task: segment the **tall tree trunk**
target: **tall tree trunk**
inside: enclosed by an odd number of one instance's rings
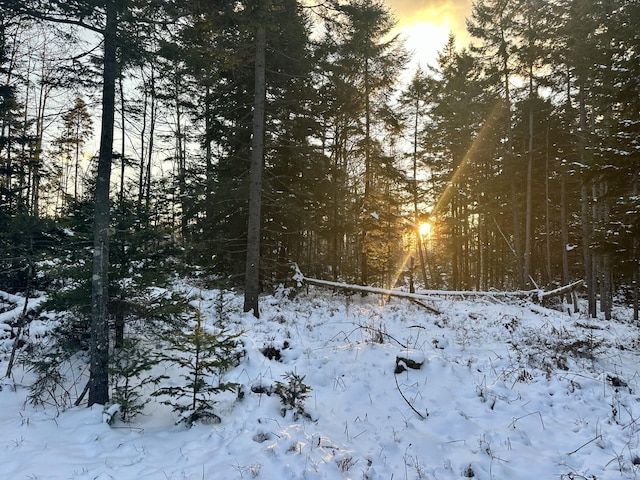
[[[459,254],[460,234],[458,224],[458,190],[457,184],[454,181],[453,186],[453,194],[451,200],[451,208],[452,236],[451,241],[452,281],[451,287],[454,290],[460,290],[460,275]]]
[[[428,289],[428,284],[425,263],[425,257],[423,251],[423,240],[419,228],[418,192],[417,166],[418,160],[418,140],[419,126],[420,104],[420,98],[416,97],[414,113],[413,149],[413,185],[414,219],[417,248],[423,281],[423,288]],[[413,274],[413,267],[412,269],[412,276]]]
[[[514,169],[511,181],[512,216],[513,228],[513,251],[516,258],[516,272],[517,282],[520,288],[526,288],[525,274],[524,272],[522,236],[521,215],[518,196],[517,175],[517,165]],[[513,159],[514,164],[517,160]]]
[[[250,170],[248,230],[247,235],[247,251],[245,281],[244,312],[253,311],[254,317],[259,318],[259,310],[258,299],[260,291],[259,273],[260,269],[261,212],[262,180],[262,174],[264,159],[264,141],[266,90],[265,69],[266,34],[262,18],[260,18],[256,30],[255,79],[251,165]]]
[[[39,217],[39,208],[40,180],[41,178],[40,169],[42,165],[42,146],[44,130],[45,108],[48,96],[41,92],[41,96],[39,102],[36,124],[36,132],[35,147],[33,163],[33,169],[31,175],[32,188],[31,201],[31,212],[35,217]]]
[[[182,124],[182,107],[180,99],[180,90],[181,92],[180,78],[177,68],[174,74],[175,104],[176,124],[176,149],[175,156],[177,164],[178,190],[178,194],[181,212],[180,213],[180,231],[183,243],[187,241],[188,211],[187,201],[186,174],[186,162],[184,134]]]
[[[211,101],[211,87],[207,83],[205,94],[205,133],[204,137],[206,170],[205,171],[205,185],[206,199],[212,199],[215,187],[215,173],[213,161],[213,157],[211,135],[212,126],[211,123],[211,109],[210,105]],[[215,212],[213,202],[207,200],[206,205],[206,217],[208,222],[211,222],[215,215]]]
[[[610,201],[608,197],[608,184],[606,180],[602,180],[600,187],[600,195],[601,201],[599,202],[601,211],[600,213],[602,229],[606,232],[602,249],[602,255],[600,276],[601,282],[601,310],[605,315],[606,321],[612,318],[613,291],[611,267],[611,254],[609,242],[610,206]]]
[[[550,187],[549,156],[549,131],[547,127],[546,134],[545,157],[545,224],[546,240],[545,244],[546,250],[546,261],[547,279],[548,285],[551,285],[553,281],[552,266],[551,240],[550,215],[550,206],[551,202],[550,195]]]
[[[149,133],[149,138],[147,152],[147,160],[145,178],[145,185],[146,189],[144,197],[145,201],[146,222],[147,228],[150,224],[151,180],[152,158],[153,159],[156,118],[157,109],[156,104],[155,73],[152,65],[151,69],[150,84],[149,86],[151,102],[150,106]]]
[[[364,98],[365,104],[365,137],[364,141],[365,155],[365,180],[363,200],[363,211],[361,239],[361,285],[367,285],[369,281],[368,276],[368,231],[369,215],[372,213],[368,211],[371,203],[370,195],[371,183],[371,135],[370,131],[371,125],[370,87],[369,84],[370,80],[369,75],[369,60],[368,56],[365,60],[364,82],[365,86]]]
[[[561,164],[560,187],[560,214],[561,230],[562,248],[561,252],[562,266],[562,285],[567,285],[569,282],[569,263],[568,258],[569,236],[567,208],[567,174],[565,166]],[[571,100],[571,69],[567,65],[567,88],[566,105],[565,110],[568,117],[567,124],[568,126],[573,119],[569,116],[572,109]],[[573,292],[567,293],[567,303],[571,303]]]
[[[633,319],[637,322],[640,318],[640,250],[640,239],[637,234],[633,239],[632,259],[633,265],[633,279],[632,283],[633,287]],[[636,174],[633,181],[632,194],[637,197],[638,194],[638,174]]]
[[[592,317],[596,317],[596,296],[595,292],[596,284],[594,280],[594,272],[591,247],[591,232],[592,228],[590,215],[589,186],[590,181],[584,178],[581,188],[581,214],[583,253],[583,258],[585,273],[585,279],[587,286],[588,310],[588,315]],[[584,82],[582,79],[578,90],[579,112],[579,137],[578,137],[580,161],[582,165],[586,165],[587,159],[587,130],[586,103]]]
[[[140,67],[140,75],[143,80],[142,119],[142,124],[140,130],[140,136],[139,140],[140,146],[140,164],[138,174],[138,187],[137,210],[137,215],[140,220],[144,217],[142,210],[142,204],[144,188],[145,154],[148,114],[148,98],[149,96],[144,73],[144,67]]]
[[[116,3],[109,0],[106,4],[106,21],[104,37],[103,85],[100,147],[95,195],[94,232],[93,272],[92,281],[90,361],[90,372],[88,405],[105,404],[109,401],[108,382],[108,359],[109,353],[108,330],[108,279],[109,257],[109,193],[113,145],[115,106],[115,87],[117,70],[116,65],[117,35],[116,31],[118,25]]]
[[[591,231],[590,226],[588,186],[585,181],[581,187],[581,214],[582,232],[583,254],[583,260],[585,272],[585,280],[587,284],[588,314],[595,318],[595,287],[592,276],[592,257],[590,245],[591,239]]]
[[[119,86],[121,113],[120,117],[121,125],[121,158],[120,181],[120,188],[119,201],[121,208],[124,208],[125,175],[126,165],[125,149],[126,143],[125,116],[125,101],[123,85],[123,72],[121,71],[118,76]]]
[[[340,187],[342,179],[340,157],[342,151],[341,146],[340,137],[337,133],[334,138],[333,153],[332,196],[332,201],[331,206],[332,210],[331,227],[331,236],[332,246],[330,254],[332,269],[333,280],[337,281],[339,277],[339,268],[340,260],[339,248],[340,240],[338,230],[340,222],[338,218],[339,214],[339,207],[338,203]]]
[[[528,160],[527,171],[526,194],[525,227],[524,275],[524,279],[525,285],[533,281],[531,274],[532,240],[532,212],[533,206],[532,195],[533,173],[534,153],[533,149],[534,129],[533,90],[533,71],[530,67],[529,78],[529,115],[528,138]]]
[[[562,248],[561,252],[562,260],[562,284],[566,286],[569,282],[569,271],[568,252],[569,234],[568,227],[567,204],[566,179],[566,173],[563,168],[561,175],[560,204],[560,216],[561,228]]]

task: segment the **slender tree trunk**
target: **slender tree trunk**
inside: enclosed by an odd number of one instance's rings
[[[368,211],[370,206],[371,198],[370,200],[371,177],[371,135],[370,131],[371,125],[369,74],[369,59],[365,58],[365,65],[364,79],[365,89],[364,95],[365,105],[365,167],[365,180],[363,200],[363,211],[361,239],[361,285],[367,285],[369,281],[368,276],[368,231],[369,215],[372,213]]]
[[[546,260],[547,280],[549,286],[553,283],[552,262],[551,244],[550,209],[551,200],[550,195],[549,148],[549,132],[547,128],[546,135],[545,158],[545,222],[546,240],[545,244],[546,248]]]
[[[512,214],[513,228],[513,249],[516,259],[516,270],[517,282],[520,288],[525,289],[526,285],[524,269],[523,255],[521,216],[517,182],[518,167],[514,165],[513,175],[511,181]],[[517,160],[513,159],[514,164]]]
[[[585,280],[587,285],[588,315],[592,317],[596,317],[596,283],[594,277],[594,266],[592,257],[591,242],[591,232],[592,228],[590,215],[589,186],[590,181],[584,178],[581,188],[581,216],[582,230],[583,258],[585,273]],[[579,136],[578,140],[580,160],[581,164],[586,165],[587,159],[587,130],[586,103],[584,81],[581,81],[578,91],[579,111]]]
[[[123,72],[120,72],[118,76],[119,86],[121,114],[120,116],[121,126],[121,157],[120,180],[120,190],[119,201],[121,208],[124,208],[125,174],[126,165],[125,148],[126,144],[125,115],[125,101],[123,85]]]
[[[76,123],[75,141],[74,164],[74,201],[78,201],[78,179],[79,173],[80,151],[81,138],[80,127],[80,122],[78,119]]]
[[[156,119],[156,108],[155,72],[152,65],[151,69],[150,86],[150,98],[151,96],[149,127],[149,138],[147,152],[147,159],[145,179],[146,192],[144,196],[145,200],[146,224],[148,228],[150,221],[150,206],[151,192],[151,170],[153,157]]]
[[[566,178],[566,172],[562,171],[561,177],[560,202],[560,216],[561,228],[562,248],[561,252],[562,260],[562,284],[565,285],[569,283],[569,270],[568,253],[569,233],[568,228],[567,205]]]
[[[569,236],[567,208],[567,173],[564,165],[561,165],[560,188],[560,214],[561,230],[562,248],[561,252],[562,266],[562,284],[566,286],[569,282],[569,263],[568,258]],[[571,100],[571,69],[567,65],[567,88],[566,105],[565,110],[568,117],[567,126],[573,119],[569,116],[572,109]],[[567,303],[571,303],[574,292],[567,293]]]
[[[204,138],[205,148],[206,176],[206,198],[211,200],[215,187],[215,173],[214,168],[211,135],[212,126],[211,125],[211,111],[210,107],[211,99],[211,89],[210,85],[207,85],[205,95],[205,134]],[[208,200],[206,202],[206,213],[207,221],[211,222],[215,215],[212,201]]]
[[[587,284],[588,314],[593,317],[595,317],[595,287],[592,276],[592,258],[590,244],[591,240],[589,209],[588,185],[585,182],[581,187],[581,215],[582,231],[583,253],[583,260],[585,272],[585,280]]]
[[[332,208],[332,222],[331,234],[332,240],[331,259],[333,279],[334,281],[338,281],[339,271],[339,241],[338,226],[340,222],[338,218],[339,212],[338,201],[340,188],[339,187],[342,177],[340,170],[340,164],[339,157],[341,150],[339,137],[336,133],[336,137],[334,140],[334,154],[332,182],[333,183]]]
[[[423,252],[423,240],[419,228],[418,190],[417,168],[418,158],[418,141],[420,105],[420,98],[418,97],[415,102],[414,119],[413,144],[413,185],[414,219],[417,248],[423,281],[423,288],[428,289],[428,284],[425,263],[425,258]]]
[[[634,266],[633,269],[633,315],[634,321],[638,322],[640,315],[640,243],[640,239],[637,234],[633,239],[632,261]],[[634,196],[638,196],[638,174],[636,174],[633,183],[632,192]]]
[[[144,188],[145,156],[145,151],[148,116],[148,98],[149,96],[144,73],[144,68],[141,66],[140,73],[143,83],[142,115],[142,122],[139,141],[140,145],[140,164],[138,174],[138,187],[137,210],[138,218],[143,219],[142,205]]]
[[[31,213],[37,218],[39,215],[40,174],[40,170],[42,162],[42,146],[44,130],[45,107],[48,96],[43,94],[42,94],[39,102],[38,113],[36,123],[36,138],[32,175]]]
[[[177,68],[174,74],[175,113],[176,117],[176,137],[175,156],[177,164],[178,190],[178,195],[181,212],[180,213],[180,230],[182,242],[186,242],[187,238],[188,215],[186,184],[186,161],[184,149],[184,136],[182,124],[182,117],[183,117],[180,98],[181,85],[180,84],[180,77]]]
[[[605,243],[602,254],[601,285],[601,309],[604,314],[607,321],[612,319],[613,291],[611,265],[611,255],[609,241],[609,234],[607,233],[605,239]],[[609,231],[610,217],[610,201],[608,197],[608,184],[605,179],[601,185],[601,196],[602,200],[600,207],[602,209],[601,218],[603,229],[607,232]]]
[[[92,282],[90,362],[89,396],[88,405],[105,404],[109,401],[108,382],[108,359],[109,353],[108,330],[108,299],[109,237],[109,193],[113,146],[113,139],[115,104],[117,29],[118,25],[116,3],[109,0],[106,4],[106,24],[104,33],[103,87],[101,132],[95,198],[93,271]]]
[[[451,210],[452,232],[452,250],[451,254],[452,264],[452,288],[456,290],[460,289],[460,272],[459,257],[458,255],[460,239],[458,224],[458,209],[457,205],[458,201],[457,184],[453,183],[453,194],[451,200]]]
[[[260,291],[259,273],[260,269],[261,211],[262,181],[262,174],[264,159],[264,141],[266,90],[265,69],[266,34],[264,23],[260,18],[256,30],[255,77],[252,144],[249,195],[249,210],[247,240],[247,251],[245,281],[244,312],[253,311],[254,317],[259,318],[259,310],[258,299]]]
[[[524,264],[524,282],[527,284],[532,281],[531,272],[532,242],[532,212],[533,206],[532,195],[533,173],[534,154],[533,149],[534,128],[533,93],[533,73],[530,69],[529,88],[529,120],[528,143],[528,159],[527,172],[526,195],[525,226],[525,241]]]

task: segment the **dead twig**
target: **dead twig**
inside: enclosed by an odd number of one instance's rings
[[[394,379],[396,384],[397,389],[404,400],[409,406],[421,419],[426,420],[426,416],[425,416],[418,411],[410,402],[403,393],[400,388],[397,379],[397,375],[394,375]],[[428,417],[428,412],[427,415]]]
[[[602,437],[599,433],[597,436],[592,439],[582,445],[576,449],[572,451],[567,453],[567,455],[571,455],[577,452],[589,444],[602,438]]]

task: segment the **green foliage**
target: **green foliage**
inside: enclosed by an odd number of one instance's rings
[[[178,270],[174,245],[163,240],[162,230],[142,226],[131,203],[124,199],[113,214],[110,256],[109,285],[110,298],[108,307],[110,316],[114,317],[119,331],[119,338],[123,338],[124,320],[144,319],[148,321],[171,321],[185,310],[185,301],[176,297],[158,296],[158,287],[165,287],[174,271]],[[55,248],[56,259],[46,265],[45,270],[48,277],[54,278],[43,309],[54,311],[73,311],[78,318],[90,315],[92,260],[92,231],[93,201],[87,197],[76,200],[70,199],[61,226],[67,234]],[[88,328],[88,322],[84,322],[83,326]]]
[[[111,400],[113,404],[119,405],[118,412],[122,421],[129,422],[141,412],[150,399],[144,396],[143,388],[149,385],[156,385],[167,376],[150,375],[150,371],[159,363],[157,357],[152,354],[151,350],[142,346],[141,339],[129,338],[124,340],[122,346],[114,351],[110,357],[109,372],[112,385]]]
[[[238,384],[222,381],[222,375],[228,369],[237,364],[242,353],[238,339],[241,334],[231,334],[223,327],[206,325],[200,310],[196,310],[188,328],[170,332],[162,337],[168,344],[167,353],[159,354],[159,359],[175,365],[181,372],[182,384],[162,387],[151,395],[156,396],[169,396],[163,403],[172,406],[174,411],[180,413],[179,423],[183,422],[191,426],[196,421],[207,422],[216,422],[221,419],[214,411],[216,394],[237,389]]]
[[[30,288],[43,289],[47,287],[50,277],[44,274],[36,275],[36,263],[50,260],[55,254],[55,246],[64,239],[64,234],[53,221],[39,218],[25,213],[16,214],[11,216],[3,214],[0,207],[0,260],[0,289],[11,293],[22,292]]]
[[[281,413],[284,417],[287,411],[293,411],[293,420],[297,420],[301,416],[308,418],[311,416],[305,410],[305,400],[309,397],[310,387],[304,383],[305,377],[299,375],[294,372],[288,372],[283,375],[286,382],[276,382],[276,394],[280,397],[282,405]]]
[[[68,408],[81,399],[83,386],[86,381],[86,365],[88,361],[86,347],[88,340],[87,328],[81,327],[83,321],[71,313],[67,313],[61,318],[59,323],[50,334],[40,340],[28,342],[22,351],[20,359],[27,371],[35,375],[35,379],[29,387],[28,401],[34,405],[47,406],[53,406],[60,409]]]

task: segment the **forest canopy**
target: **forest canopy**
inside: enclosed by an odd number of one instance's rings
[[[255,138],[257,32],[264,28],[264,124],[259,223],[260,289],[269,289],[289,280],[293,262],[309,277],[389,288],[409,285],[456,290],[551,288],[584,278],[591,316],[596,314],[596,300],[608,316],[615,296],[637,305],[640,247],[639,215],[640,129],[640,5],[634,1],[589,2],[574,0],[477,0],[467,21],[470,44],[458,46],[453,35],[432,64],[407,73],[410,54],[392,33],[396,20],[383,2],[376,0],[333,0],[311,5],[293,0],[196,1],[120,0],[24,1],[0,0],[0,269],[0,289],[11,292],[55,287],[58,274],[42,266],[64,261],[88,267],[106,244],[103,264],[93,261],[94,275],[153,277],[163,264],[199,271],[213,281],[242,286],[246,270],[252,143]],[[93,284],[93,315],[113,315],[121,289]],[[100,314],[101,294],[112,303]]]

